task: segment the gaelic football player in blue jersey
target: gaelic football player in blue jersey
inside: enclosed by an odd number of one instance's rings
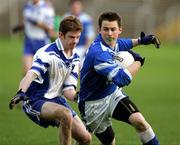
[[[59,31],[59,36],[57,40],[53,43],[46,45],[38,50],[34,57],[33,63],[31,68],[24,77],[21,81],[19,86],[19,90],[15,96],[11,101],[9,105],[11,110],[19,101],[23,101],[23,109],[27,116],[34,122],[39,125],[43,127],[54,126],[58,127],[59,133],[60,145],[71,145],[71,138],[75,139],[79,145],[89,145],[91,140],[91,136],[78,116],[72,108],[68,104],[65,98],[73,101],[76,94],[76,89],[78,78],[79,66],[80,60],[75,47],[79,40],[80,35],[82,31],[82,26],[79,20],[76,17],[70,16],[63,19],[60,24]]]
[[[143,145],[159,145],[158,141],[153,130],[149,124],[140,112],[136,105],[132,102],[128,96],[123,93],[121,88],[130,84],[133,78],[144,63],[144,58],[139,55],[131,50],[135,46],[142,44],[150,44],[152,43],[159,47],[159,43],[158,38],[153,35],[144,35],[144,33],[141,33],[141,37],[136,39],[124,39],[118,38],[122,31],[121,22],[121,18],[117,13],[111,12],[104,12],[99,18],[99,34],[95,40],[90,47],[85,59],[83,66],[81,70],[80,81],[79,104],[79,109],[81,113],[82,118],[90,132],[94,133],[101,143],[101,145],[115,145],[115,136],[114,132],[112,128],[112,123],[111,118],[128,123],[129,124],[134,127]],[[114,61],[114,54],[119,51],[129,51],[133,56],[135,61],[128,67],[124,69],[120,66]]]

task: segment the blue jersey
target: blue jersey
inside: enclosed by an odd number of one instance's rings
[[[80,61],[79,57],[76,52],[76,49],[73,50],[73,54],[72,56],[68,58],[65,53],[62,45],[60,39],[57,39],[55,42],[40,48],[34,56],[34,60],[32,66],[30,70],[31,71],[37,74],[37,76],[38,76],[36,80],[32,82],[26,93],[26,95],[32,99],[32,100],[41,97],[49,99],[52,99],[63,94],[63,91],[71,88],[76,89],[77,84],[78,80],[79,66]]]
[[[131,82],[132,78],[132,76],[128,70],[122,68],[115,62],[114,58],[114,54],[119,51],[126,51],[132,48],[133,47],[132,40],[130,39],[118,39],[116,45],[115,49],[110,48],[102,39],[101,35],[98,35],[94,42],[90,47],[85,59],[81,72],[80,81],[80,91],[79,95],[80,101],[95,100],[103,98],[110,94],[114,92],[117,87],[122,87],[127,85]]]

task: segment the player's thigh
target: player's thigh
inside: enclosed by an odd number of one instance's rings
[[[42,107],[41,110],[41,112],[40,117],[47,120],[53,120],[55,119],[62,118],[66,115],[72,116],[70,110],[62,105],[60,104],[55,103],[51,102],[45,102]]]
[[[129,117],[133,114],[139,112],[139,110],[135,104],[128,98],[130,97],[126,97],[122,99],[118,102],[118,103],[113,112],[113,113],[112,117],[117,120],[118,120],[128,123],[132,123],[129,121]]]
[[[91,137],[90,133],[87,131],[85,126],[79,117],[77,115],[75,116],[74,116],[72,124],[72,137],[77,140],[90,139]]]

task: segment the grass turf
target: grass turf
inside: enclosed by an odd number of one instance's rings
[[[180,143],[179,137],[180,131],[179,123],[180,121],[180,116],[178,112],[180,104],[180,55],[180,44],[174,44],[162,43],[161,49],[157,50],[151,46],[140,46],[134,49],[146,57],[145,64],[134,79],[130,86],[124,88],[125,91],[131,98],[139,108],[144,115],[146,119],[152,126],[160,141],[161,145],[179,145]],[[57,129],[50,127],[47,129],[41,128],[29,120],[21,110],[20,108],[15,108],[12,112],[8,108],[8,104],[11,98],[16,92],[22,76],[21,56],[22,54],[22,40],[17,38],[13,40],[2,38],[0,40],[0,110],[0,145],[47,145],[58,144],[58,138]],[[133,128],[124,123],[113,120],[113,127],[116,133],[116,145],[139,145],[140,142]],[[92,145],[98,145],[97,139],[93,136]],[[71,103],[73,107],[77,110],[77,104]]]

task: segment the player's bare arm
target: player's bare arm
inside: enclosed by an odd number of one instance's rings
[[[37,75],[33,72],[29,71],[21,81],[19,87],[19,89],[16,94],[11,100],[9,104],[9,108],[12,109],[13,109],[13,107],[21,101],[24,101],[28,99],[28,98],[25,93],[29,86],[30,86],[31,82],[37,78]]]
[[[20,90],[21,88],[23,92],[26,92],[32,81],[33,81],[37,78],[37,74],[33,73],[35,72],[29,71],[28,71],[24,78],[21,80],[19,87]]]
[[[142,64],[138,61],[134,61],[136,62],[132,62],[134,63],[132,64],[131,65],[127,67],[127,70],[132,74],[130,75],[135,76],[139,69],[140,69],[141,65]]]
[[[75,97],[76,97],[76,93],[75,89],[67,89],[69,90],[65,90],[63,93],[63,94],[68,100],[73,101],[74,101]]]

